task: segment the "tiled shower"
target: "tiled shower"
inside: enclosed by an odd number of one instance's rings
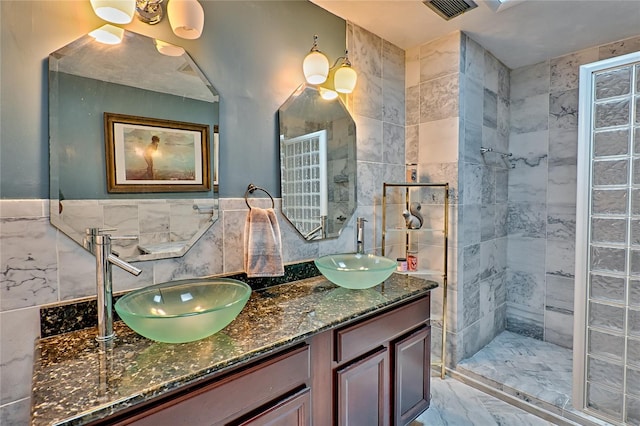
[[[505,330],[572,349],[574,305],[579,66],[640,50],[640,37],[589,48],[511,71],[465,33],[454,33],[407,52],[406,138],[408,163],[413,152],[419,160],[420,181],[431,182],[448,181],[452,186],[452,201],[450,252],[448,366],[472,356]],[[434,304],[434,347],[439,340],[438,314],[442,311]],[[480,146],[513,154],[505,160],[494,153],[480,154]]]

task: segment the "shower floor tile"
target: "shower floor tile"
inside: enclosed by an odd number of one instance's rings
[[[572,351],[562,347],[507,331],[503,331],[491,342],[473,356],[460,362],[455,369],[462,371],[465,370],[501,385],[512,388],[538,399],[560,409],[564,408],[570,400],[572,391]]]
[[[573,408],[571,400],[572,390],[572,350],[508,331],[504,331],[473,356],[458,363],[455,369],[456,372],[504,393],[510,395],[553,414],[583,425],[610,425],[610,423],[585,414]]]
[[[438,377],[433,377],[431,381],[431,401],[430,408],[417,418],[410,426],[466,426],[470,425],[487,426],[502,426],[507,425],[530,426],[547,426],[553,424],[525,411],[478,390],[452,378],[447,378],[443,380]]]

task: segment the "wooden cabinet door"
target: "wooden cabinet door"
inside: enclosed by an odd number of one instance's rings
[[[239,426],[309,426],[312,424],[311,419],[311,404],[310,389],[306,388],[292,396],[278,403],[272,407],[244,422]]]
[[[394,344],[394,386],[395,390],[394,407],[394,425],[406,425],[421,413],[429,407],[430,397],[430,328],[426,327],[418,330]]]
[[[390,386],[389,373],[389,356],[387,348],[381,348],[380,350],[362,359],[353,362],[337,371],[337,414],[339,426],[385,426],[389,424],[390,401],[389,390]]]

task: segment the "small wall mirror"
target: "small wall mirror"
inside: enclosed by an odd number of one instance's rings
[[[218,94],[183,48],[125,30],[122,43],[114,45],[102,44],[88,34],[49,55],[50,222],[81,245],[87,228],[94,227],[106,229],[114,236],[128,236],[134,239],[113,240],[113,249],[123,260],[134,261],[179,257],[188,250],[218,217],[218,135],[219,101]]]
[[[279,109],[281,182],[282,210],[285,216],[306,240],[315,240],[338,237],[342,229],[356,209],[356,132],[355,123],[340,98],[329,100],[323,99],[315,86],[301,85]]]

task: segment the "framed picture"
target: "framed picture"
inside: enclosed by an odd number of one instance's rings
[[[124,115],[104,112],[107,188],[110,193],[209,191],[211,186],[209,151],[209,125]]]

